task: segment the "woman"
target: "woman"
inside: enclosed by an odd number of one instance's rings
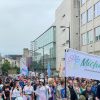
[[[27,84],[24,88],[23,90],[24,94],[24,100],[32,100],[33,96],[33,86],[32,88],[30,79],[28,79]]]
[[[49,100],[55,100],[55,94],[56,90],[55,92],[54,80],[53,78],[49,78],[48,80],[49,88]]]
[[[37,100],[49,100],[47,99],[46,98],[46,91],[47,93],[46,88],[44,85],[44,80],[40,79],[40,87],[36,89],[38,90],[35,91],[35,93],[37,96]]]
[[[15,100],[19,98],[20,97],[22,97],[22,90],[20,86],[19,87],[19,82],[17,81],[15,81],[15,83],[13,87],[10,92],[10,100]]]

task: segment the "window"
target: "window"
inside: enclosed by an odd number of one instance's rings
[[[88,8],[87,15],[87,20],[88,22],[92,20],[93,20],[93,8],[92,6],[89,10]]]
[[[87,24],[86,23],[87,21],[86,12],[85,12],[81,14],[81,25]]]
[[[81,0],[81,5],[85,4],[86,0]]]
[[[87,34],[88,40],[88,44],[95,42],[94,41],[94,33],[92,29],[90,32],[89,30]]]
[[[96,2],[94,9],[95,7],[95,17],[99,16],[100,14],[100,0],[97,4]]]
[[[87,43],[87,33],[83,33],[85,34],[82,34],[82,45],[86,45]]]
[[[95,40],[98,41],[100,40],[100,26],[96,28],[95,29],[95,36],[96,34]]]

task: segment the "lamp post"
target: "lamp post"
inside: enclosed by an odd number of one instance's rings
[[[68,40],[69,44],[69,49],[70,47],[70,24],[68,27],[64,26],[60,26],[60,28],[68,29],[67,28],[69,29],[69,42]]]
[[[60,28],[68,29],[67,28],[69,29],[69,41],[68,39],[69,47],[70,49],[70,24],[69,27],[64,26],[60,26]],[[67,94],[66,85],[66,75],[65,77],[65,98],[67,98],[66,92]],[[65,52],[66,54],[66,49]],[[67,41],[66,40],[66,42],[67,42]],[[64,58],[64,60],[65,60],[65,59]]]

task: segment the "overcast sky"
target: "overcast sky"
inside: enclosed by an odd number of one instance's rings
[[[30,41],[34,40],[37,37],[41,34],[48,28],[51,26],[54,21],[55,15],[55,11],[61,2],[63,0],[0,0],[0,53],[4,55],[5,54],[21,54],[23,50],[23,48],[30,48]]]

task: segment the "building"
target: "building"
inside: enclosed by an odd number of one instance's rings
[[[6,55],[4,59],[3,58],[3,63],[6,59],[7,60],[10,62],[11,66],[12,67],[16,67],[14,66],[20,67],[20,60],[22,56],[23,55]]]
[[[29,69],[32,63],[32,54],[31,50],[27,49],[29,48],[24,48],[23,51],[22,59],[20,60],[21,62],[23,58],[25,64]],[[22,66],[21,65],[21,67],[22,67]]]
[[[81,0],[80,5],[80,38],[81,36],[80,41],[81,39],[80,43],[81,41],[80,46],[82,51],[87,52],[91,54],[93,54],[100,55],[100,0]]]
[[[79,14],[80,8],[80,0],[63,0],[63,1],[59,7],[57,9],[55,13],[55,21],[54,25],[56,26],[56,67],[58,71],[59,67],[64,67],[64,55],[65,49],[71,47],[69,48],[73,48],[79,50],[80,48],[80,41],[79,43],[80,38],[78,37],[80,37],[79,33],[80,23],[80,12]]]
[[[48,64],[50,64],[52,70],[55,70],[56,68],[56,42],[55,38],[56,28],[55,26],[52,26],[48,29],[41,35],[33,41],[31,43],[33,52],[32,56],[33,54],[33,62],[38,64],[33,66],[35,67],[33,68],[38,69],[47,69]]]

